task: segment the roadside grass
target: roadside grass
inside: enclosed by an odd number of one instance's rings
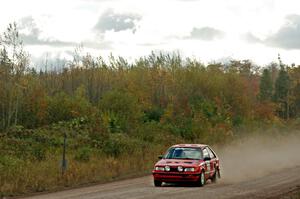
[[[32,131],[23,131],[17,134],[10,133],[6,136],[1,137],[0,144],[0,197],[25,195],[38,192],[56,191],[71,187],[76,187],[93,183],[103,183],[113,181],[119,179],[142,176],[150,173],[158,155],[163,154],[168,147],[174,144],[185,143],[206,143],[212,145],[214,149],[219,150],[233,141],[237,141],[244,137],[246,139],[255,135],[265,134],[263,139],[266,143],[271,141],[267,138],[274,137],[282,138],[299,128],[281,129],[275,126],[271,128],[267,126],[263,128],[244,128],[248,130],[239,129],[232,131],[223,131],[219,129],[202,134],[200,137],[193,140],[188,140],[181,137],[172,135],[163,129],[151,127],[142,129],[135,134],[127,135],[123,133],[112,133],[107,137],[102,138],[92,137],[84,130],[78,130],[76,135],[69,135],[67,149],[67,169],[63,175],[61,170],[62,150],[62,136],[53,129],[39,129]]]
[[[102,153],[94,153],[88,161],[80,161],[74,160],[74,154],[68,154],[67,157],[68,163],[66,172],[62,175],[60,164],[61,158],[58,154],[50,155],[45,161],[19,161],[16,166],[11,166],[1,171],[0,180],[0,198],[6,196],[10,196],[25,195],[29,193],[51,191],[62,189],[65,187],[74,187],[91,183],[102,183],[124,178],[142,176],[150,173],[154,163],[157,159],[157,154],[161,154],[165,147],[157,144],[154,148],[148,148],[143,151],[135,151],[130,154],[124,154],[117,157],[108,156]]]
[[[290,199],[300,199],[300,189],[298,192],[293,194]]]
[[[279,198],[282,199],[300,199],[300,188],[299,190],[300,187],[297,188],[299,189],[288,194],[281,197]]]
[[[68,131],[64,127],[69,125],[65,123],[63,127],[55,125],[37,129],[14,129],[1,136],[0,143],[0,197],[25,195],[30,193],[61,190],[67,187],[74,187],[94,183],[102,183],[124,178],[135,177],[150,174],[158,155],[164,153],[167,148],[174,143],[178,143],[183,142],[181,138],[164,131],[155,124],[149,124],[148,128],[140,129],[130,134],[116,132],[114,133],[104,134],[96,129],[90,129],[90,124],[80,126]],[[62,175],[62,168],[63,132],[67,132],[67,147],[66,151],[67,167],[66,171]]]

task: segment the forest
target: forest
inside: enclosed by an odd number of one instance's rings
[[[0,196],[14,195],[32,192],[52,190],[94,182],[105,182],[117,179],[149,174],[158,155],[171,145],[183,142],[223,145],[240,136],[251,133],[259,129],[261,134],[270,128],[299,128],[300,122],[300,65],[287,65],[278,58],[278,63],[273,62],[265,66],[259,66],[249,60],[232,60],[227,63],[214,62],[207,64],[193,58],[184,58],[178,53],[153,53],[130,62],[124,58],[111,55],[107,60],[100,56],[94,57],[89,54],[82,55],[75,50],[73,60],[68,61],[62,68],[47,65],[39,70],[30,65],[30,55],[26,52],[18,31],[16,24],[10,24],[5,32],[0,35]],[[67,138],[67,169],[62,173],[61,164],[64,136]]]

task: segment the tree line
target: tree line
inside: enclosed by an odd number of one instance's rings
[[[87,118],[97,123],[104,132],[123,132],[128,133],[148,122],[156,122],[165,127],[170,131],[183,137],[192,138],[200,136],[203,131],[229,132],[234,127],[254,121],[271,121],[277,118],[285,120],[300,117],[300,66],[271,63],[265,67],[259,67],[248,60],[232,60],[228,63],[215,63],[205,64],[195,59],[188,58],[184,59],[178,54],[151,53],[149,56],[141,57],[133,63],[129,63],[125,58],[111,56],[106,62],[101,56],[93,58],[90,54],[83,55],[75,54],[73,60],[67,63],[62,70],[37,70],[29,67],[29,55],[25,52],[16,24],[10,24],[5,32],[1,35],[0,44],[0,130],[5,131],[15,126],[21,126],[25,128],[36,128],[64,121],[70,121],[77,118]]]

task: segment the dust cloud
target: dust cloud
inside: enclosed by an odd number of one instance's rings
[[[218,150],[218,154],[221,162],[221,169],[222,181],[231,183],[244,181],[255,178],[260,177],[276,172],[288,172],[289,169],[300,166],[300,132],[292,134],[285,134],[285,136],[257,136],[250,138],[245,138],[235,142],[226,147]]]

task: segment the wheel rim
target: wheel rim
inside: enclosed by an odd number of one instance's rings
[[[201,184],[203,185],[205,180],[204,173],[202,171],[201,176]]]

